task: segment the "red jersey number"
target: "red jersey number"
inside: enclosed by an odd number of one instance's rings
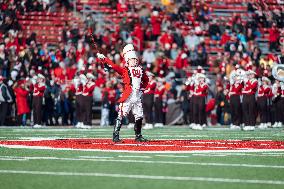
[[[141,76],[140,70],[133,69],[132,72],[133,76],[138,78],[142,77]]]

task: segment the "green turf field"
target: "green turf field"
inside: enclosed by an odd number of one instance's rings
[[[13,149],[0,147],[0,189],[16,189],[20,188],[33,189],[62,188],[66,189],[75,188],[103,188],[144,189],[148,188],[159,189],[187,188],[202,189],[253,188],[257,189],[284,188],[284,152],[260,152],[256,153],[250,152],[222,152],[200,153],[172,153],[168,154],[162,153],[126,153],[79,151],[57,150]],[[218,129],[209,129],[202,131],[194,131],[184,127],[167,127],[144,131],[144,136],[150,139],[229,139],[256,140],[284,140],[284,131],[281,129],[257,130],[252,132],[232,131],[220,128]],[[69,129],[30,129],[0,128],[0,140],[9,140],[43,138],[110,138],[112,134],[112,128],[97,128],[89,130]],[[128,129],[122,129],[121,138],[133,138],[133,131]]]

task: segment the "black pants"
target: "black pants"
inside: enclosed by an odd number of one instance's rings
[[[115,121],[117,117],[117,113],[115,107],[116,109],[116,105],[115,102],[111,102],[110,106],[109,119],[109,123],[110,125],[114,125],[115,123]]]
[[[42,119],[42,105],[43,97],[38,96],[34,96],[33,99],[33,105],[32,103],[33,110],[34,124],[36,124],[41,125]]]
[[[85,125],[92,125],[92,107],[93,97],[91,96],[83,96],[83,112],[82,112],[84,116],[84,121],[83,121]]]
[[[242,116],[241,117],[242,109],[240,100],[240,96],[238,95],[232,95],[230,98],[230,103],[231,115],[231,119],[233,124],[239,126],[241,124],[241,120]]]
[[[148,123],[152,124],[153,122],[153,114],[154,98],[154,94],[144,94],[143,97],[143,107],[145,118],[145,122]]]
[[[163,123],[163,118],[162,103],[162,99],[158,98],[155,98],[154,109],[155,107],[155,123]]]
[[[83,95],[77,95],[76,98],[76,111],[75,109],[76,113],[76,118],[77,122],[82,122],[84,121],[83,117],[84,119],[83,108],[83,99],[84,99]]]
[[[272,103],[270,111],[271,119],[271,123],[274,124],[276,122],[278,122],[279,116],[278,117],[279,114],[277,108],[277,101],[273,100]]]
[[[268,101],[267,97],[263,96],[264,97],[258,97],[257,102],[257,107],[260,118],[260,123],[265,123],[269,122],[269,116],[268,105]]]
[[[183,113],[183,120],[185,125],[189,124],[189,107],[185,108],[187,107],[183,107],[182,109]]]
[[[8,103],[6,102],[0,102],[0,126],[4,126],[5,121],[7,114],[8,107]]]
[[[257,115],[256,108],[256,104],[255,95],[254,95],[247,94],[243,95],[243,105],[242,103],[243,116],[244,124],[247,126],[255,126],[256,124],[256,113]]]
[[[284,97],[280,97],[276,102],[275,115],[276,113],[276,119],[275,121],[284,123],[284,106],[283,108],[284,104]]]
[[[194,103],[193,103],[195,99],[194,97],[196,96],[192,96],[189,100],[189,123],[195,123],[194,120],[195,122],[193,113],[194,107]]]
[[[199,124],[201,125],[206,123],[206,119],[205,102],[205,97],[201,96],[196,96],[194,97],[193,106],[193,115],[194,123]]]

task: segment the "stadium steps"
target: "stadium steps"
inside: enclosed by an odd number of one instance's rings
[[[232,19],[235,15],[239,15],[242,19],[244,21],[250,21],[252,18],[252,14],[248,13],[247,10],[247,6],[248,2],[252,2],[248,0],[213,0],[208,0],[205,2],[209,3],[209,5],[213,10],[212,14],[212,18],[222,18],[225,20],[229,19],[229,21],[232,21]],[[256,39],[263,54],[268,54],[269,52],[269,37],[268,28],[260,28],[262,35],[261,37]],[[267,3],[270,10],[273,10],[278,8],[282,5],[278,5],[277,0],[267,0],[266,3]],[[220,49],[216,48],[212,48],[208,50],[210,51],[209,55],[209,59],[214,59],[214,55],[215,57],[218,52],[220,52]]]
[[[56,12],[52,13],[46,12],[28,12],[30,13],[26,13],[23,15],[17,15],[18,20],[22,27],[25,35],[27,37],[29,37],[33,32],[36,33],[38,42],[42,44],[46,43],[51,44],[56,44],[61,41],[62,37],[62,31],[64,27],[65,23],[67,23],[70,25],[75,22],[79,25],[79,29],[80,28],[84,27],[84,23],[79,16],[73,14],[73,12]]]

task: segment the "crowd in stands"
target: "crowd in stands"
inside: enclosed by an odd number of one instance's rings
[[[56,46],[50,46],[46,43],[39,44],[35,33],[26,37],[17,19],[17,15],[37,11],[56,11],[56,5],[65,7],[65,11],[72,11],[72,4],[67,1],[39,0],[12,1],[2,0],[0,4],[0,42],[0,83],[7,87],[3,91],[10,93],[3,99],[7,104],[7,113],[1,110],[0,125],[9,124],[25,125],[27,120],[35,120],[35,109],[43,109],[37,120],[37,124],[56,125],[73,125],[77,124],[76,115],[76,88],[73,79],[83,74],[86,76],[86,82],[90,81],[94,82],[95,87],[92,94],[95,101],[101,101],[105,104],[109,103],[110,115],[108,124],[113,124],[115,117],[115,100],[119,98],[122,88],[116,74],[110,70],[105,71],[102,65],[98,64],[93,45],[93,39],[100,51],[117,64],[123,64],[120,52],[125,43],[133,43],[141,55],[141,65],[148,71],[154,73],[154,80],[166,89],[163,95],[166,104],[168,99],[172,98],[183,105],[182,90],[186,80],[191,77],[198,65],[206,69],[206,74],[212,76],[209,91],[210,96],[215,98],[219,116],[218,122],[222,124],[226,123],[219,117],[230,111],[230,107],[226,105],[225,84],[224,78],[229,78],[232,70],[236,69],[236,64],[245,70],[248,63],[260,79],[266,69],[269,80],[274,80],[271,74],[272,64],[284,63],[284,49],[280,39],[284,31],[284,7],[278,6],[275,10],[270,10],[264,1],[252,2],[247,5],[247,10],[250,19],[243,19],[241,15],[236,13],[229,19],[219,16],[213,16],[213,11],[209,5],[203,1],[177,0],[166,6],[155,4],[141,3],[136,6],[123,0],[108,2],[120,14],[125,15],[117,25],[104,25],[93,19],[92,14],[86,16],[85,23],[86,27],[81,29],[76,22],[65,24],[61,40]],[[268,54],[263,54],[257,40],[263,38],[266,30],[268,31],[269,49]],[[38,91],[42,99],[40,107],[35,105],[35,95]],[[208,57],[214,47],[221,49],[213,59]],[[19,100],[27,107],[21,112],[19,108]],[[44,90],[40,91],[41,85],[44,86]],[[167,108],[163,108],[164,114]],[[22,101],[18,98],[27,99]]]

